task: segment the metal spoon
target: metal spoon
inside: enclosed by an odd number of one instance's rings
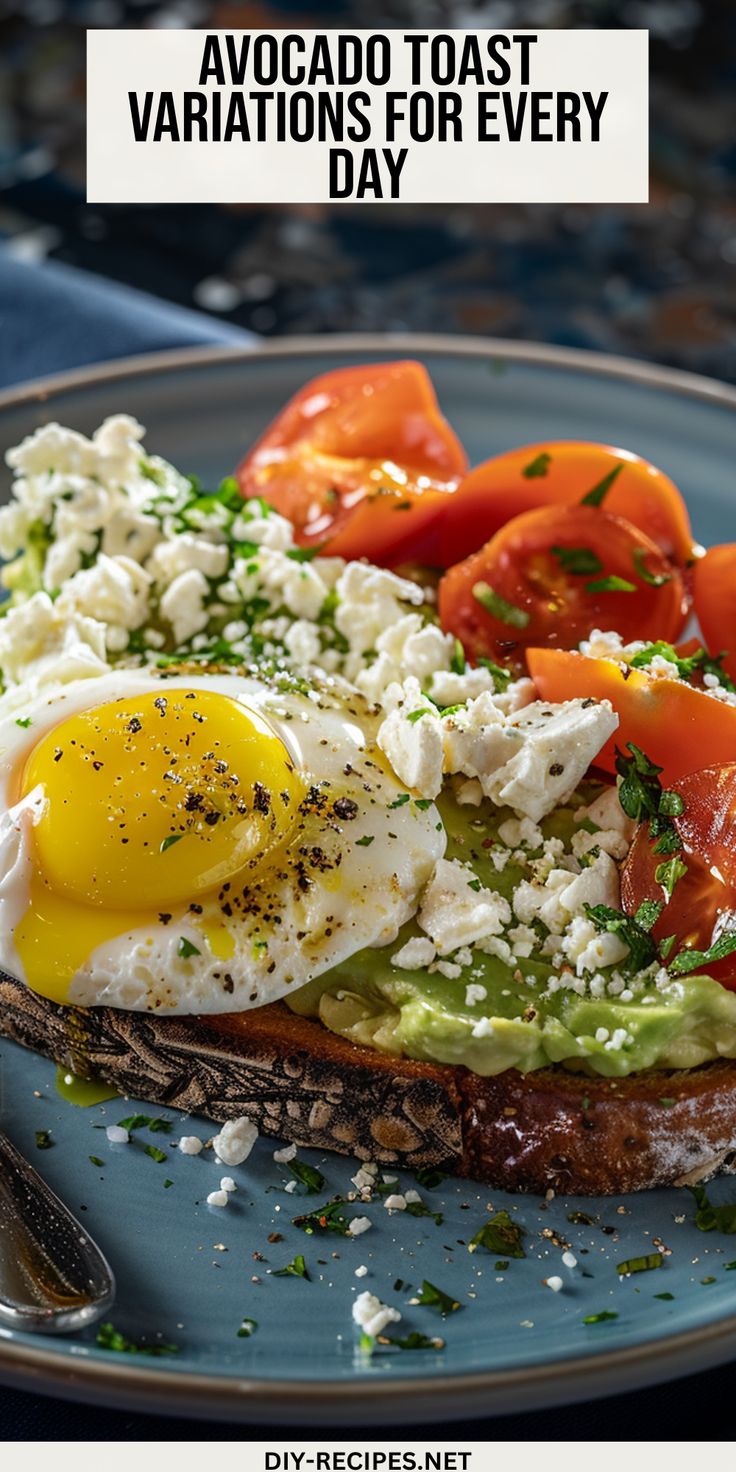
[[[115,1292],[114,1276],[105,1258],[88,1233],[5,1136],[0,1131],[0,1320],[14,1329],[47,1333],[73,1332],[94,1322],[111,1306]]]

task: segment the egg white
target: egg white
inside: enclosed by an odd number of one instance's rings
[[[328,678],[306,694],[253,677],[196,671],[178,674],[125,669],[109,676],[74,682],[23,707],[29,726],[19,726],[15,714],[0,722],[0,967],[25,981],[12,936],[27,907],[34,862],[32,832],[43,811],[44,795],[39,787],[19,801],[12,800],[18,772],[41,736],[72,715],[116,699],[180,687],[213,690],[241,702],[260,714],[284,743],[299,774],[328,797],[324,810],[305,819],[304,844],[309,855],[317,845],[325,862],[308,871],[308,886],[300,887],[288,865],[266,865],[248,880],[248,889],[280,923],[268,923],[242,910],[226,921],[233,949],[226,961],[214,954],[203,932],[209,922],[223,923],[216,895],[201,896],[203,915],[176,908],[166,926],[153,914],[144,928],[123,932],[95,948],[70,981],[68,1003],[180,1014],[241,1012],[277,1000],[366,947],[389,944],[415,909],[422,889],[445,850],[446,836],[435,805],[423,809],[403,799],[404,789],[375,749],[376,717],[366,700],[343,683]],[[359,812],[349,821],[338,820],[331,806],[334,795],[353,797]],[[177,953],[183,936],[200,952],[184,959]],[[267,932],[267,948],[258,945]]]

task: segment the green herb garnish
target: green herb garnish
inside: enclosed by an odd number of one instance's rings
[[[603,564],[595,553],[589,548],[570,548],[554,545],[550,550],[559,562],[564,571],[574,576],[592,576],[602,571]]]
[[[430,707],[426,707],[422,708],[419,708],[407,714],[406,719],[409,722],[413,724],[419,721],[424,716],[429,715],[433,715],[434,713]]]
[[[664,862],[658,865],[655,870],[655,881],[662,886],[670,899],[676,885],[688,872],[688,866],[676,855]]]
[[[322,1191],[325,1185],[325,1178],[319,1170],[304,1162],[295,1160],[288,1163],[288,1168],[297,1181],[305,1186],[308,1194],[317,1194]]]
[[[153,1133],[161,1133],[170,1134],[173,1128],[173,1122],[161,1117],[151,1117],[140,1114],[136,1114],[118,1122],[119,1127],[126,1129],[129,1133],[142,1128],[147,1128]]]
[[[653,1295],[654,1299],[661,1301],[674,1301],[674,1295],[670,1292],[664,1292],[657,1294]]]
[[[324,1205],[294,1218],[293,1224],[310,1235],[316,1232],[332,1233],[345,1236],[350,1235],[349,1230],[350,1221],[344,1214],[344,1209],[351,1204],[339,1197],[331,1200]]]
[[[617,1312],[605,1310],[598,1313],[585,1316],[581,1321],[586,1325],[615,1320],[619,1317]]]
[[[472,1252],[481,1247],[494,1254],[506,1253],[509,1257],[520,1259],[526,1256],[522,1243],[524,1229],[519,1223],[514,1222],[507,1211],[501,1210],[483,1225],[471,1240],[468,1250]]]
[[[601,506],[609,490],[624,467],[623,463],[619,463],[592,488],[582,499],[580,504],[597,507]]]
[[[419,1185],[427,1189],[434,1189],[444,1182],[446,1175],[437,1168],[431,1167],[419,1167],[414,1172],[415,1178]]]
[[[179,1353],[179,1345],[159,1343],[150,1345],[132,1341],[115,1329],[110,1322],[101,1324],[97,1332],[96,1342],[99,1347],[119,1353],[138,1354],[154,1357],[158,1357]]]
[[[530,621],[530,613],[510,603],[499,594],[487,583],[480,581],[472,587],[472,595],[484,610],[499,621],[509,626],[521,629],[526,627]]]
[[[36,1147],[40,1150],[45,1150],[53,1147],[54,1143],[49,1130],[44,1129],[35,1132],[35,1141]]]
[[[179,940],[177,950],[177,954],[180,958],[187,959],[195,955],[201,955],[200,949],[185,937],[183,935]]]
[[[660,574],[653,574],[646,566],[647,549],[640,547],[635,547],[632,553],[632,559],[636,570],[641,580],[653,587],[660,587],[669,583],[672,579],[672,575],[664,573]]]
[[[157,1163],[164,1163],[167,1159],[166,1153],[154,1145],[149,1143],[144,1146],[144,1153]]]
[[[272,1276],[296,1276],[311,1281],[309,1272],[306,1266],[304,1256],[299,1253],[292,1261],[281,1268],[273,1271]]]
[[[452,672],[458,675],[462,675],[465,673],[466,663],[465,652],[462,642],[457,638],[455,638],[453,652],[450,663],[450,668]]]
[[[29,728],[32,723],[31,717],[24,717],[22,718],[16,718],[15,724],[19,727],[25,729]]]
[[[91,1154],[88,1158],[90,1162],[96,1167],[100,1168],[104,1166],[104,1161],[99,1157]]]
[[[366,847],[371,845],[374,840],[374,835],[364,835],[364,836],[356,840],[355,841],[356,846]]]
[[[492,676],[494,682],[494,686],[497,693],[504,693],[508,687],[513,677],[513,672],[506,668],[485,657],[479,657],[477,663],[481,666],[487,669]]]
[[[722,936],[705,951],[686,948],[678,953],[668,967],[669,974],[676,976],[684,975],[708,966],[726,957],[736,950],[736,934],[730,933]]]
[[[159,850],[162,854],[166,852],[183,838],[184,834],[170,834],[161,842]]]
[[[704,1187],[698,1185],[687,1188],[694,1197],[696,1204],[695,1224],[698,1229],[705,1232],[716,1230],[729,1235],[736,1233],[736,1202],[716,1206],[709,1199]]]
[[[641,924],[638,919],[604,905],[591,906],[586,903],[585,910],[588,917],[600,932],[609,932],[617,935],[629,947],[629,957],[628,968],[632,974],[644,970],[657,959],[657,950],[655,942],[649,933],[649,927]]]
[[[521,473],[524,478],[530,479],[546,477],[548,473],[548,467],[551,463],[552,459],[551,455],[547,452],[540,452],[536,457],[523,468]]]
[[[636,592],[636,585],[615,574],[612,574],[586,583],[586,591],[590,593],[604,593],[611,592],[632,593]]]
[[[638,1256],[624,1261],[616,1265],[616,1271],[621,1276],[626,1276],[640,1272],[657,1269],[663,1266],[664,1258],[661,1252],[655,1252],[650,1254]]]
[[[461,1308],[461,1303],[425,1279],[422,1283],[421,1291],[415,1299],[411,1301],[417,1305],[426,1306],[438,1309],[442,1316],[446,1316],[451,1313],[457,1311]]]
[[[384,1343],[400,1350],[441,1350],[444,1346],[444,1341],[436,1337],[430,1337],[417,1331],[412,1331],[409,1335],[401,1339],[381,1336],[379,1342]]]
[[[258,1322],[251,1317],[245,1317],[241,1322],[240,1327],[237,1332],[237,1337],[242,1337],[247,1338],[252,1336],[256,1331],[258,1327]]]

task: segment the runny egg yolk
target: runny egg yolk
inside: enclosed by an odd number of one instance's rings
[[[303,790],[284,743],[257,713],[220,692],[162,686],[161,690],[119,700],[74,715],[47,733],[32,751],[21,777],[21,796],[41,785],[46,804],[33,833],[34,867],[30,905],[15,931],[15,942],[29,986],[63,1001],[71,978],[96,946],[132,928],[161,923],[161,915],[209,896],[215,900],[221,886],[243,872],[250,874],[291,836]]]

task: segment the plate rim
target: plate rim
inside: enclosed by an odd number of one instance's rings
[[[512,1413],[601,1398],[693,1372],[692,1352],[696,1349],[698,1370],[723,1362],[736,1347],[736,1312],[698,1328],[552,1364],[424,1377],[402,1375],[386,1379],[303,1381],[220,1375],[109,1363],[0,1338],[0,1379],[10,1387],[129,1410],[265,1424],[278,1415],[288,1423],[347,1425],[366,1414],[378,1425],[397,1425],[421,1417],[429,1423],[471,1415]],[[306,355],[320,359],[363,351],[502,360],[572,372],[584,371],[682,395],[724,408],[736,408],[736,387],[706,376],[620,356],[512,339],[442,334],[376,333],[288,337],[239,347],[217,345],[168,350],[79,367],[0,391],[0,413],[113,381],[266,358],[289,360]]]
[[[99,364],[92,364],[31,380],[0,392],[0,411],[55,397],[69,391],[125,379],[181,369],[222,365],[261,358],[290,359],[307,355],[322,357],[364,351],[372,354],[386,349],[391,355],[432,353],[455,357],[499,358],[518,363],[593,374],[668,391],[724,407],[736,408],[736,386],[701,374],[623,356],[532,341],[456,334],[384,333],[307,335],[267,340],[244,346],[219,345],[184,347],[124,357]]]

